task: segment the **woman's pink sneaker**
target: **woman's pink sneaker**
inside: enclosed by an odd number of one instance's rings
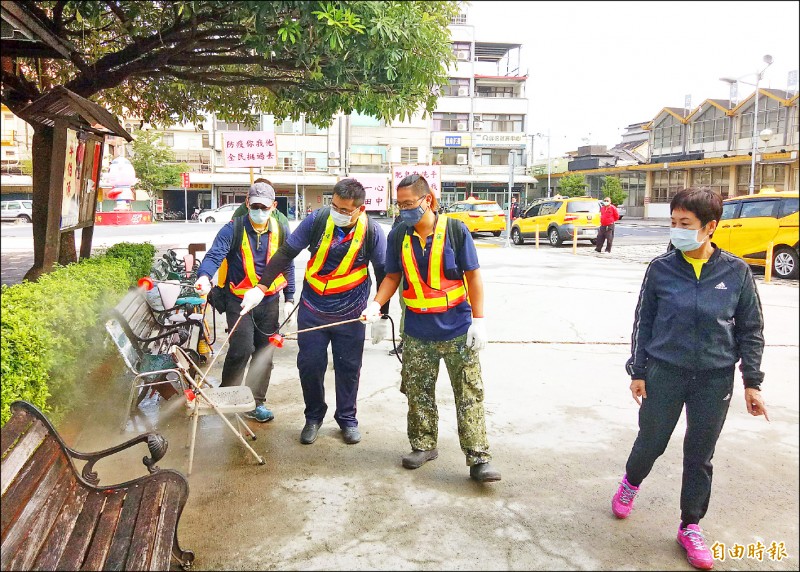
[[[703,535],[699,525],[691,524],[678,531],[677,541],[686,551],[688,561],[693,567],[703,570],[709,570],[713,569],[714,561],[711,550],[707,546]]]
[[[616,517],[622,519],[627,518],[632,511],[634,500],[639,490],[639,487],[635,487],[627,481],[627,475],[624,475],[619,487],[616,493],[612,499],[612,511]]]

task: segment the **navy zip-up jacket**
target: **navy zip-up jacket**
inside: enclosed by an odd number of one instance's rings
[[[680,251],[676,249],[657,257],[651,261],[645,274],[636,310],[632,336],[631,356],[626,365],[626,370],[632,379],[645,379],[648,359],[660,360],[675,366],[692,370],[718,369],[733,366],[741,359],[740,369],[746,387],[759,387],[765,374],[760,370],[764,345],[762,309],[757,289],[751,270],[743,260],[711,244],[716,250],[703,266],[699,280],[691,264],[685,260]]]

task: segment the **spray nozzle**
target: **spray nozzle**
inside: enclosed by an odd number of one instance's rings
[[[139,288],[142,288],[147,291],[151,290],[154,286],[154,282],[152,278],[146,276],[139,279],[137,284]]]
[[[274,333],[269,338],[269,344],[277,348],[282,348],[284,344],[284,336],[279,333]]]

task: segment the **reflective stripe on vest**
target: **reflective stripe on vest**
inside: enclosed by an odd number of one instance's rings
[[[406,306],[415,313],[442,313],[466,300],[467,295],[464,280],[450,280],[444,276],[443,265],[443,255],[447,225],[446,215],[439,215],[434,231],[429,259],[428,278],[429,283],[425,283],[421,278],[411,242],[412,236],[407,233],[402,243],[401,258],[407,285],[402,295]]]
[[[324,265],[330,251],[335,227],[332,217],[329,215],[318,250],[308,262],[304,278],[314,291],[321,295],[341,293],[352,289],[367,279],[368,271],[366,264],[353,268],[354,262],[366,235],[368,220],[366,214],[362,212],[357,221],[349,249],[336,269],[325,276],[318,274]]]
[[[255,270],[255,263],[246,229],[242,237],[241,251],[243,266],[245,277],[239,284],[230,283],[230,289],[232,293],[241,298],[247,290],[251,289],[258,284],[260,277]],[[279,224],[275,218],[270,217],[269,222],[269,241],[266,256],[266,263],[268,263],[279,247]],[[274,294],[287,286],[288,282],[283,274],[279,274],[264,294],[268,295]],[[227,273],[227,259],[223,261],[225,276]],[[223,269],[221,265],[219,273],[222,275]]]

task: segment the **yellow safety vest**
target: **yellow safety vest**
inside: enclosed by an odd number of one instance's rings
[[[467,291],[463,279],[452,280],[445,277],[443,266],[443,255],[447,225],[446,215],[439,215],[434,231],[429,259],[428,278],[428,283],[424,282],[421,277],[411,242],[411,237],[408,233],[404,238],[401,250],[401,260],[404,271],[407,286],[403,291],[402,295],[408,309],[416,313],[442,313],[458,305],[467,299]]]
[[[352,289],[368,278],[368,270],[366,264],[353,268],[354,262],[366,235],[368,220],[366,214],[362,213],[358,218],[348,252],[344,257],[336,269],[326,275],[320,274],[329,253],[335,228],[332,217],[328,217],[322,239],[318,250],[308,262],[305,274],[305,279],[314,291],[321,295],[327,295],[341,293]]]
[[[245,278],[238,284],[230,283],[230,291],[242,299],[245,292],[258,284],[260,277],[256,272],[254,258],[246,228],[242,234],[241,253]],[[266,255],[267,264],[279,247],[279,235],[280,231],[279,224],[273,216],[269,218],[269,242]],[[273,282],[265,293],[268,295],[276,293],[286,287],[288,283],[284,275],[280,274]],[[221,264],[218,275],[218,285],[225,286],[228,267],[227,258]]]

